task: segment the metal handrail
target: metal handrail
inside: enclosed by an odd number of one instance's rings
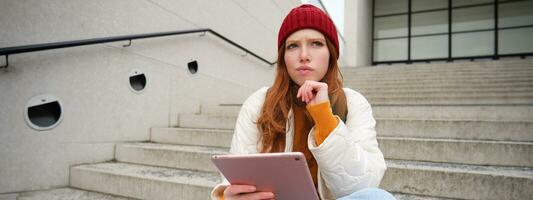
[[[113,42],[122,41],[130,41],[130,43],[125,47],[130,45],[132,40],[159,37],[178,35],[195,33],[204,32],[208,32],[231,44],[271,66],[277,62],[270,62],[247,49],[211,29],[193,29],[195,30],[172,31],[168,32],[164,32],[141,34],[108,37],[69,41],[48,43],[36,44],[12,47],[0,48],[0,56],[5,56],[6,62],[5,66],[1,66],[0,68],[7,68],[9,65],[9,55],[39,51],[55,49],[72,47],[96,44]]]

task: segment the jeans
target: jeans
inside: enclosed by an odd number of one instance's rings
[[[388,192],[384,190],[377,188],[367,188],[360,190],[349,195],[338,199],[339,200],[396,200],[394,196]]]

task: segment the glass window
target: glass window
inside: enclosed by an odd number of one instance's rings
[[[452,10],[452,32],[463,31],[477,30],[484,29],[494,29],[494,4],[489,6],[471,7],[467,8],[455,9]]]
[[[533,1],[519,1],[517,2],[512,2],[499,4],[499,19],[498,25],[500,28],[507,27],[520,26],[529,25],[533,25]]]
[[[508,29],[499,31],[499,54],[504,54],[525,53],[529,53],[533,52],[533,38],[532,40],[533,32],[533,27],[528,28]]]
[[[466,33],[452,34],[452,57],[480,56],[494,55],[494,31],[484,31],[482,32],[474,32]]]
[[[373,61],[379,62],[436,59],[447,58],[451,48],[451,58],[466,58],[480,56],[493,56],[495,52],[495,42],[498,42],[498,55],[511,54],[533,53],[533,0],[498,0],[498,30],[495,30],[495,0],[452,0],[451,16],[452,22],[449,22],[448,9],[449,0],[375,0],[374,21]],[[408,2],[411,2],[412,13],[408,13]],[[451,47],[448,34],[451,25]],[[411,27],[408,27],[408,19],[411,15]],[[495,31],[498,31],[498,41],[495,41]],[[411,33],[410,46],[408,38],[409,28]],[[408,58],[408,50],[410,50],[410,58]]]
[[[440,35],[436,36],[415,37],[411,38],[411,59],[421,59],[444,58],[448,58],[448,35]]]
[[[415,36],[423,34],[448,33],[448,11],[436,11],[434,12],[428,12],[413,14],[412,17],[412,27],[411,34]]]
[[[408,11],[408,0],[375,0],[375,14],[376,16],[390,14],[407,13]]]
[[[377,61],[386,61],[403,60],[407,60],[407,40],[406,38],[404,39],[396,39],[378,40],[374,41],[374,60]]]
[[[462,6],[473,5],[487,3],[492,3],[495,1],[493,0],[452,0],[452,7]]]
[[[439,9],[448,8],[448,0],[412,0],[412,11],[422,11],[426,10]]]
[[[375,18],[375,27],[374,36],[375,38],[398,37],[404,36],[407,37],[408,31],[407,27],[408,23],[407,19],[407,15],[402,15],[398,16],[382,17]]]

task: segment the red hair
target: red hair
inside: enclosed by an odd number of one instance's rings
[[[258,144],[260,144],[260,153],[273,152],[280,152],[284,151],[285,142],[286,126],[288,115],[292,105],[292,102],[296,102],[294,89],[297,89],[298,85],[290,78],[284,61],[285,47],[284,42],[278,50],[278,55],[276,72],[276,76],[273,84],[268,91],[259,117],[257,123],[257,127],[260,133]],[[345,116],[347,111],[346,104],[346,98],[342,89],[342,76],[339,69],[337,61],[338,55],[335,45],[326,37],[327,47],[330,53],[330,58],[327,71],[321,82],[328,83],[328,92],[333,109],[333,113],[339,116]]]

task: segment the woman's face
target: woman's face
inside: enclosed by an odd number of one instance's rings
[[[290,77],[297,84],[301,86],[306,80],[320,81],[325,75],[328,69],[330,54],[326,42],[325,36],[320,32],[313,29],[303,29],[293,33],[286,39],[285,46],[284,60]]]

